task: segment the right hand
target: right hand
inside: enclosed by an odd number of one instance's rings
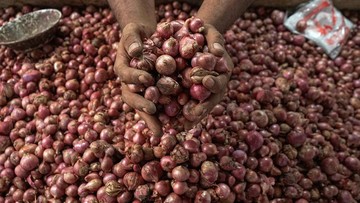
[[[126,84],[141,84],[145,86],[149,86],[155,84],[154,78],[148,72],[140,70],[130,67],[130,60],[134,57],[141,56],[143,48],[142,40],[151,36],[151,34],[156,30],[152,26],[140,25],[142,24],[129,23],[123,28],[122,33],[121,39],[118,47],[116,61],[115,59],[114,71],[119,77],[122,82],[121,89],[122,87],[122,97],[123,101],[136,110],[136,111],[140,116],[146,123],[149,129],[153,132],[155,136],[161,136],[162,132],[162,126],[159,120],[153,115],[156,111],[156,105],[140,95],[136,93],[131,92]]]
[[[195,106],[191,111],[191,114],[195,117],[199,117],[194,121],[185,121],[185,130],[189,130],[198,123],[212,111],[213,107],[219,103],[223,98],[226,92],[228,82],[230,78],[234,65],[229,55],[225,49],[224,46],[225,41],[223,37],[219,31],[213,26],[209,24],[204,25],[205,28],[204,33],[209,49],[210,53],[211,53],[218,57],[225,57],[227,66],[229,69],[229,73],[224,73],[218,76],[205,76],[203,80],[202,79],[202,84],[212,93],[210,97],[204,101]]]

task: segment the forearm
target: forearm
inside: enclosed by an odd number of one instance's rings
[[[205,23],[213,25],[220,33],[224,33],[246,10],[254,0],[204,0],[197,14],[197,18],[198,17],[204,21]]]
[[[155,7],[155,1],[153,0],[108,0],[108,2],[122,30],[127,24],[132,23],[136,23],[145,25],[150,27],[155,30],[156,26]]]

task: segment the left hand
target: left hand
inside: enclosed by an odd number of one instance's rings
[[[148,72],[130,67],[130,62],[131,58],[141,55],[143,50],[142,39],[150,36],[154,31],[154,26],[145,25],[130,23],[124,27],[121,39],[120,38],[119,46],[117,51],[117,55],[114,68],[115,72],[121,80],[122,97],[123,101],[133,108],[147,124],[148,128],[152,131],[155,136],[161,136],[162,132],[162,127],[160,122],[155,115],[156,109],[155,104],[136,93],[130,91],[128,84],[134,84],[148,86],[154,84],[154,78]]]
[[[225,58],[228,66],[230,68],[230,72],[216,76],[205,76],[201,83],[212,92],[209,98],[195,106],[191,111],[194,116],[198,117],[198,119],[194,121],[185,121],[185,130],[188,130],[198,123],[206,116],[210,113],[214,106],[218,104],[223,98],[226,92],[227,84],[230,78],[234,65],[229,55],[223,46],[225,41],[222,35],[217,31],[215,27],[209,24],[204,25],[205,28],[204,33],[208,46],[210,52],[216,56]]]

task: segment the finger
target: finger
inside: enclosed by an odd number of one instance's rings
[[[114,70],[115,72],[119,77],[122,82],[129,84],[144,84],[145,86],[149,86],[154,84],[155,82],[153,78],[150,73],[134,68],[128,67],[124,61],[124,59],[119,59],[120,61],[114,66]]]
[[[161,136],[162,134],[162,127],[161,123],[157,118],[146,113],[141,111],[136,111],[139,115],[145,122],[149,129],[153,132],[155,136]]]
[[[185,131],[188,131],[192,129],[194,125],[194,123],[189,121],[187,121],[184,123],[184,127]]]
[[[138,24],[130,23],[124,28],[122,36],[122,42],[124,45],[126,51],[129,56],[132,57],[140,56],[142,53],[143,46],[142,45],[142,40],[141,36],[142,36],[141,32],[142,28]]]
[[[205,35],[209,49],[209,51],[215,55],[220,57],[225,53],[224,44],[225,41],[223,37],[212,25],[206,24],[205,27]]]
[[[126,84],[122,83],[122,97],[123,101],[133,108],[137,110],[145,112],[149,114],[153,114],[156,112],[156,108],[155,104],[138,94],[130,92],[130,91]]]
[[[204,77],[202,81],[202,84],[209,90],[213,93],[217,94],[218,93],[225,91],[225,89],[227,85],[228,80],[228,76],[224,74],[217,76],[213,76],[209,75]]]
[[[186,130],[188,130],[198,123],[206,116],[212,111],[213,107],[217,104],[223,99],[224,93],[225,92],[217,94],[212,94],[206,101],[197,105],[191,110],[191,114],[199,116],[198,117],[198,119],[194,121],[186,121],[184,124],[185,131]]]

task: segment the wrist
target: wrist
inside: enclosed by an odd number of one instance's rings
[[[141,32],[142,33],[146,36],[144,37],[149,37],[155,32],[156,28],[156,24],[143,22],[134,22],[128,21],[130,22],[126,23],[122,29],[122,31],[123,31],[128,28],[134,27],[138,27]]]
[[[155,31],[156,22],[155,9],[155,0],[145,0],[147,1],[141,0],[108,0],[110,6],[122,30],[126,27],[125,26],[131,23],[137,24],[141,24],[146,25],[145,27]]]

